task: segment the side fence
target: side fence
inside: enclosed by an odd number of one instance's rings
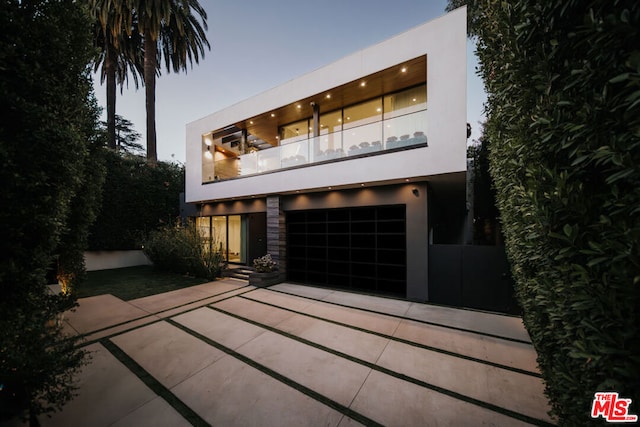
[[[429,302],[513,314],[519,314],[519,308],[514,297],[514,283],[510,273],[510,269],[503,246],[443,245],[431,245],[429,249]]]

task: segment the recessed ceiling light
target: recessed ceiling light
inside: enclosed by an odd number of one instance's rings
[[[338,118],[338,122],[342,122],[342,119],[340,118]]]
[[[301,109],[301,105],[299,103],[297,106],[298,109]]]
[[[412,101],[415,102],[418,100],[415,98],[413,98]]]
[[[250,121],[249,124],[252,125],[255,123],[252,121]]]
[[[405,179],[405,182],[409,182],[410,181],[407,177],[407,179]]]
[[[361,187],[364,187],[366,185],[363,183],[362,182]]]
[[[381,108],[377,108],[376,110],[377,112],[381,112],[382,109]]]
[[[329,186],[328,189],[331,190],[332,188],[333,187]]]
[[[407,68],[406,67],[402,67],[401,72],[405,73],[407,70]]]
[[[327,94],[326,97],[328,99],[332,98],[331,97],[331,94]]]
[[[271,117],[275,117],[275,113],[271,113]]]
[[[362,87],[365,87],[366,85],[366,81],[365,83],[364,81],[360,83],[361,88]]]

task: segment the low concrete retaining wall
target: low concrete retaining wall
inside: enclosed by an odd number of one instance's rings
[[[84,253],[86,270],[89,271],[112,269],[144,265],[151,265],[151,262],[141,250],[133,250],[129,251],[90,251]]]

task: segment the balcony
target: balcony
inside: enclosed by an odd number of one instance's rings
[[[279,146],[249,153],[217,160],[211,160],[214,164],[214,181],[224,180],[249,176],[320,163],[346,160],[364,156],[377,155],[407,148],[427,145],[427,115],[424,107],[418,111],[402,115],[388,116],[383,120],[332,132],[326,131],[319,136],[311,138],[282,140]]]

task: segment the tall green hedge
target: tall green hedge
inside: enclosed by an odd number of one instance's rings
[[[97,218],[90,231],[89,246],[91,250],[119,250],[140,249],[149,232],[163,226],[174,224],[179,215],[179,194],[184,191],[184,168],[177,164],[162,162],[153,165],[147,163],[146,158],[139,156],[123,155],[110,151],[104,154],[107,173],[101,199],[101,208]]]
[[[470,33],[476,37],[480,71],[488,92],[486,133],[492,142],[490,161],[509,255],[526,326],[538,353],[538,359],[554,414],[562,425],[573,426],[602,423],[589,417],[595,391],[616,391],[633,401],[631,412],[640,414],[640,17],[639,1],[599,0],[525,1],[469,0]],[[450,7],[466,2],[450,1]]]
[[[100,168],[92,156],[96,152],[98,116],[88,64],[94,54],[91,37],[91,24],[84,3],[71,0],[46,1],[42,0],[6,0],[0,8],[0,183],[0,339],[0,422],[22,411],[35,422],[37,415],[58,409],[73,396],[74,388],[72,378],[83,362],[84,350],[77,347],[78,341],[65,335],[56,319],[58,315],[75,303],[72,296],[51,295],[47,292],[46,272],[57,257],[66,274],[76,276],[83,269],[81,258],[87,225],[92,220],[95,207],[93,196],[99,194]]]

